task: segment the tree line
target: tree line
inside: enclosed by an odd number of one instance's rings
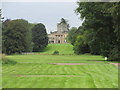
[[[76,54],[80,54],[89,53],[96,55],[101,55],[108,58],[108,60],[110,60],[119,61],[120,59],[120,2],[77,2],[78,7],[77,7],[76,11],[78,15],[79,14],[81,19],[83,20],[82,26],[78,27],[80,28],[72,27],[70,31],[67,38],[69,41],[74,47],[74,51]]]
[[[34,24],[30,23],[26,20],[22,19],[18,19],[12,20],[8,19],[2,22],[2,53],[9,54],[19,54],[25,52],[39,52],[43,50],[48,44],[48,39],[46,30],[45,25],[41,24],[43,23]]]

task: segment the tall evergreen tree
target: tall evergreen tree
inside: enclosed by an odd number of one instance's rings
[[[36,52],[43,51],[43,50],[48,44],[48,39],[46,30],[45,26],[41,23],[40,23],[36,25],[35,25],[32,30],[33,44],[34,42],[33,49],[34,53],[36,50]]]

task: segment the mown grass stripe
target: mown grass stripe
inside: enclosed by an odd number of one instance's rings
[[[85,76],[75,75],[14,75],[17,77],[83,77]]]

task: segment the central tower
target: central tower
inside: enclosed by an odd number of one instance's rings
[[[63,18],[62,18],[60,23],[57,24],[57,32],[60,33],[64,33],[69,31],[69,25],[68,25],[66,20]]]

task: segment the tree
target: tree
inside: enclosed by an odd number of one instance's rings
[[[120,2],[116,2],[118,3],[113,3],[111,8],[108,9],[108,11],[111,15],[113,17],[113,21],[114,25],[113,24],[114,31],[116,38],[114,42],[114,44],[111,50],[110,49],[109,60],[115,60],[120,61],[120,51],[119,53],[120,49],[120,20],[119,22],[120,18]]]
[[[78,8],[76,9],[77,13],[80,13],[82,19],[85,19],[82,25],[85,29],[86,30],[87,30],[91,33],[88,33],[89,39],[88,43],[91,51],[94,55],[96,53],[95,50],[97,50],[98,54],[100,54],[106,57],[108,57],[109,60],[120,60],[119,58],[120,54],[118,55],[117,56],[119,50],[120,34],[119,29],[120,23],[118,22],[117,22],[120,17],[119,10],[120,12],[120,2],[110,3],[112,2],[103,2],[105,3],[99,2],[78,2]],[[98,48],[94,48],[97,47],[98,45]]]
[[[25,51],[28,52],[32,52],[33,48],[32,35],[32,28],[37,24],[31,23],[28,24],[28,29],[26,37],[26,41],[25,39],[27,46]]]
[[[1,8],[0,10],[0,42],[2,42],[2,23],[1,18],[2,20],[1,13]],[[2,53],[2,43],[0,43],[0,53]]]
[[[61,22],[59,23],[63,23],[67,24],[67,20],[63,18],[61,18]]]
[[[9,21],[11,20],[5,20],[7,21],[3,22],[3,45],[4,49],[3,52],[7,53],[5,54],[9,54],[20,53],[25,52],[25,48],[27,47],[26,41],[25,40],[27,39],[25,39],[27,35],[28,27],[28,21],[21,19],[15,19],[17,20],[13,20]]]
[[[76,27],[72,27],[68,33],[67,37],[67,41],[71,43],[73,46],[78,33],[75,32],[77,32],[77,28]]]
[[[89,53],[90,52],[88,44],[85,42],[85,36],[83,35],[79,35],[79,37],[78,35],[74,44],[74,48],[73,49],[75,54],[80,54]]]
[[[7,31],[8,23],[12,20],[8,19],[6,20],[2,23],[2,53],[6,53],[6,48],[4,44],[6,37],[5,32],[7,32],[6,29]]]
[[[33,50],[34,52],[37,51],[35,52],[43,51],[43,50],[48,44],[48,39],[46,30],[45,26],[41,23],[40,23],[36,25],[32,28],[32,40],[34,44],[33,46]]]
[[[77,36],[82,35],[84,32],[84,30],[82,26],[81,26],[77,29],[76,27],[72,27],[68,33],[67,39],[69,43],[70,42],[73,46],[76,40]]]

